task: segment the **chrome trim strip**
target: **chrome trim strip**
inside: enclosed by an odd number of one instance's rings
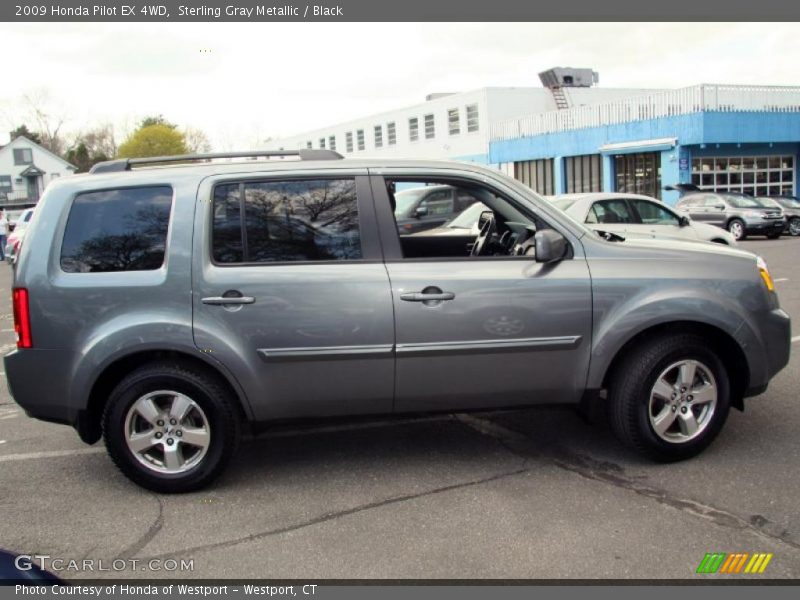
[[[312,347],[265,348],[256,350],[263,359],[270,360],[289,358],[331,358],[347,356],[377,356],[390,354],[395,347],[391,344],[381,344],[377,345],[347,346]]]
[[[524,348],[538,348],[544,350],[566,349],[578,346],[582,337],[581,335],[572,336],[527,338],[480,340],[407,344],[396,344],[396,350],[397,354],[428,353],[432,352],[441,353],[467,352],[478,351],[503,351]]]

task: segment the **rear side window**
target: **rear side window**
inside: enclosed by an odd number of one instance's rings
[[[83,193],[76,196],[70,210],[61,250],[60,264],[63,272],[74,273],[134,271],[158,269],[163,265],[173,193],[169,186],[148,187],[117,189]]]
[[[215,262],[224,264],[346,260],[362,259],[355,179],[331,179],[327,180],[300,180],[238,183],[218,185],[214,191],[212,235],[212,254]]]

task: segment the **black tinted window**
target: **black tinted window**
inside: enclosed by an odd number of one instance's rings
[[[163,265],[172,199],[172,189],[164,186],[99,191],[79,194],[74,200],[68,219],[61,251],[61,268],[67,272],[102,272],[148,270],[157,269]]]
[[[214,207],[213,256],[220,263],[309,261],[358,259],[362,257],[359,231],[355,180],[341,180],[315,180],[248,183],[244,185],[244,236],[241,227],[240,201],[238,187],[220,186],[215,190]]]

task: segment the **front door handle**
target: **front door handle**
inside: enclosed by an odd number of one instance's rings
[[[455,294],[451,292],[445,292],[435,286],[428,286],[420,292],[408,292],[399,294],[402,301],[421,302],[426,306],[431,307],[440,305],[444,301],[454,300]]]
[[[401,293],[400,298],[405,301],[417,302],[453,300],[455,298],[455,294],[451,292],[430,293],[420,292]]]
[[[252,304],[256,301],[254,297],[242,296],[224,297],[226,296],[220,296],[216,297],[208,297],[202,298],[201,303],[209,305],[237,305]]]

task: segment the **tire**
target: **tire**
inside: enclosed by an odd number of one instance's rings
[[[788,229],[791,236],[795,237],[800,236],[800,218],[794,216],[789,222]]]
[[[727,225],[727,229],[737,242],[747,238],[745,225],[743,221],[739,219],[731,219]]]
[[[613,373],[609,387],[609,420],[615,435],[626,445],[655,461],[670,462],[687,459],[700,453],[712,442],[723,426],[730,408],[729,379],[726,368],[705,338],[692,334],[673,334],[660,336],[639,345],[626,355]],[[694,384],[682,392],[679,378],[684,374],[681,365],[695,366]],[[678,387],[659,387],[671,397],[665,400],[656,390],[656,383],[672,382],[673,373]],[[671,423],[661,434],[656,431],[656,417],[663,417],[661,424]],[[694,420],[697,430],[691,434],[690,420]],[[684,402],[692,394],[692,402]]]
[[[121,472],[132,481],[145,488],[162,493],[182,493],[199,489],[207,485],[221,473],[238,448],[241,426],[234,402],[229,393],[214,377],[174,363],[151,363],[131,372],[113,390],[105,407],[102,420],[103,435],[108,453]],[[169,416],[176,417],[171,423]]]

